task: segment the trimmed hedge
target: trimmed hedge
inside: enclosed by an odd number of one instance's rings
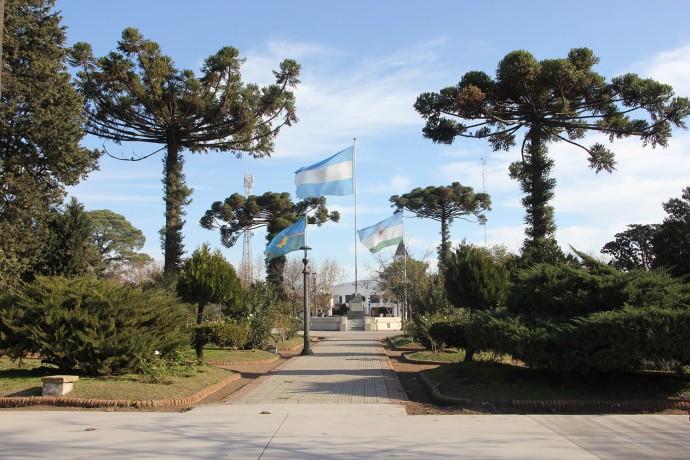
[[[249,329],[246,323],[235,321],[237,320],[228,319],[223,322],[207,323],[199,325],[195,328],[196,336],[196,344],[200,344],[202,347],[209,343],[212,343],[222,348],[231,348],[235,350],[242,349],[246,346],[249,338]]]

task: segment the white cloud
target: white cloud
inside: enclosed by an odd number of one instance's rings
[[[363,193],[384,195],[387,196],[398,195],[409,192],[411,188],[412,180],[409,176],[400,174],[388,177],[388,180],[374,183],[368,183],[358,189]]]
[[[650,77],[662,83],[669,84],[673,87],[676,94],[680,96],[690,97],[690,79],[687,78],[690,73],[690,44],[686,46],[672,50],[660,53],[648,60],[637,63],[633,67],[633,71],[645,76]]]

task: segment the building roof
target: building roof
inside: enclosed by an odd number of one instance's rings
[[[407,252],[403,241],[401,241],[398,245],[396,251],[394,255],[396,257],[401,257],[405,256],[409,257],[409,253]]]

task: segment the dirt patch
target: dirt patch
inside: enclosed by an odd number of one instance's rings
[[[415,363],[405,360],[403,356],[404,350],[395,350],[387,340],[383,339],[381,343],[389,359],[391,366],[401,383],[410,401],[404,403],[408,415],[452,415],[465,414],[469,415],[486,414],[506,413],[503,408],[499,408],[490,403],[468,404],[461,406],[453,406],[445,407],[434,404],[424,387],[419,376],[420,371],[436,368],[440,364]]]

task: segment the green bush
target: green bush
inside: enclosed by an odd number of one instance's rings
[[[221,348],[231,348],[235,350],[244,348],[247,343],[249,336],[249,330],[246,323],[239,322],[234,320],[227,320],[224,322],[213,324],[212,330],[213,332],[213,342]]]
[[[245,347],[249,338],[249,326],[247,321],[239,321],[227,318],[221,322],[205,323],[195,327],[195,331],[196,337],[195,344],[201,344],[202,347],[210,343],[214,344],[222,348],[231,348],[235,350],[241,349]]]
[[[248,313],[248,319],[249,335],[248,340],[245,346],[246,349],[264,349],[272,339],[272,324],[274,311],[281,309],[283,303],[280,299],[278,292],[270,285],[264,282],[258,282],[251,286],[246,293],[244,301],[245,309]]]
[[[37,277],[32,283],[25,283],[14,293],[4,296],[0,304],[0,344],[13,359],[32,353],[42,356],[45,363],[57,366],[61,371],[78,372],[89,374],[111,374],[134,371],[138,365],[137,356],[152,356],[156,350],[165,355],[190,343],[188,326],[191,319],[186,309],[168,292],[156,289],[144,289],[88,277],[70,279],[59,277]]]
[[[647,362],[673,362],[677,368],[690,362],[690,309],[631,308],[626,307],[616,311],[598,312],[585,317],[579,317],[565,322],[536,325],[525,325],[516,317],[493,315],[480,315],[473,318],[464,330],[469,345],[477,350],[490,350],[500,353],[506,353],[527,363],[530,367],[550,370],[559,374],[574,374],[585,375],[594,373],[617,372],[641,369]]]
[[[440,312],[424,315],[415,316],[412,320],[407,322],[404,327],[404,332],[409,336],[426,348],[438,353],[443,352],[445,348],[448,344],[442,339],[446,338],[450,339],[447,335],[442,337],[440,330],[446,326],[435,326],[438,324],[449,324],[457,322],[465,321],[467,317],[467,311],[459,309],[458,310],[450,311],[444,313]],[[432,330],[436,331],[436,334],[432,334]],[[443,329],[444,333],[447,329]]]
[[[344,316],[348,314],[349,308],[346,304],[338,304],[333,307],[332,311],[332,315],[335,316]]]
[[[595,372],[617,372],[640,369],[644,361],[658,360],[676,361],[683,364],[690,364],[690,310],[673,310],[653,308],[625,308],[618,311],[596,313],[588,317],[575,319],[567,323],[555,325],[532,332],[524,357],[533,367],[546,368],[561,373],[589,374]]]
[[[169,383],[170,377],[182,375],[191,375],[195,372],[199,362],[194,349],[190,347],[181,347],[166,355],[161,354],[158,350],[149,356],[143,355],[138,355],[137,373],[141,375],[140,380],[145,383],[158,384]]]
[[[302,320],[291,315],[282,312],[278,310],[274,310],[273,327],[277,332],[281,342],[288,340],[296,335],[302,325]]]
[[[622,309],[627,305],[637,307],[682,308],[690,303],[690,285],[661,272],[638,270],[620,272],[611,267],[578,253],[583,260],[582,265],[556,265],[540,264],[519,272],[511,286],[506,305],[512,314],[522,315],[525,320],[537,323],[553,321],[560,322],[598,312]]]
[[[458,247],[455,252],[450,254],[445,264],[444,276],[445,280],[445,286],[449,301],[455,306],[475,310],[485,310],[494,309],[503,305],[507,292],[509,280],[509,273],[502,263],[497,262],[490,252],[484,248],[471,245],[463,242]]]
[[[431,324],[429,328],[429,335],[432,341],[447,347],[462,349],[467,348],[468,344],[465,337],[465,328],[468,322],[464,321],[448,322],[444,321]]]

